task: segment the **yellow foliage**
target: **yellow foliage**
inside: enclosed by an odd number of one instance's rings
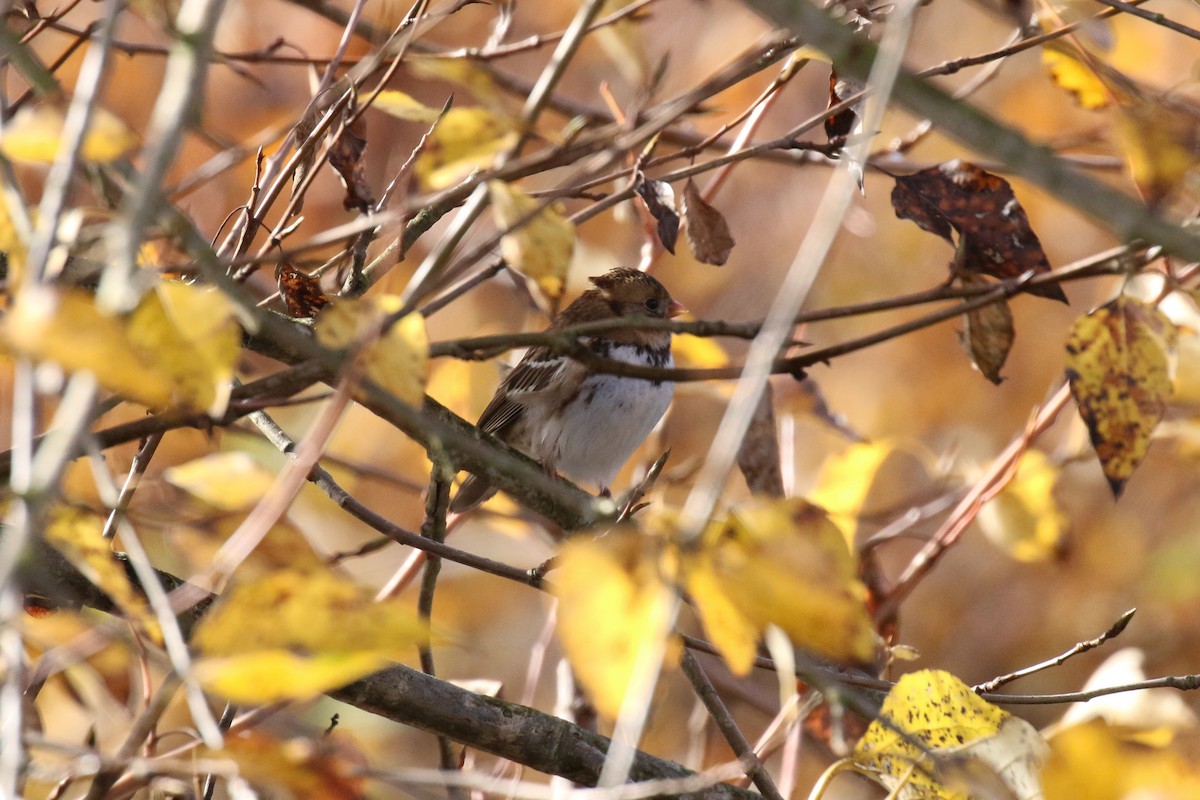
[[[427,123],[436,121],[441,111],[421,103],[406,93],[396,90],[384,90],[377,94],[372,104],[373,107],[401,120]]]
[[[647,660],[670,634],[670,612],[674,602],[673,589],[661,578],[650,542],[631,531],[616,531],[598,539],[579,539],[568,542],[558,556],[554,592],[558,599],[558,636],[577,676],[602,716],[615,719],[639,667],[654,668]]]
[[[165,470],[162,476],[166,481],[184,490],[220,511],[235,511],[247,508],[261,500],[273,483],[275,476],[256,462],[247,452],[231,451],[206,456]]]
[[[958,678],[944,671],[925,670],[904,675],[886,696],[880,714],[854,748],[853,760],[862,768],[876,776],[880,783],[903,798],[966,800],[975,781],[999,778],[1011,794],[1020,800],[1038,797],[1038,769],[1045,757],[1046,743],[1032,726],[983,700]],[[971,758],[979,769],[972,769],[964,763],[963,756]]]
[[[683,368],[718,368],[728,366],[730,362],[727,353],[714,338],[696,336],[689,334],[675,334],[672,338],[672,353],[676,366]]]
[[[476,169],[491,167],[497,155],[511,147],[517,140],[517,132],[506,118],[481,107],[451,108],[436,124],[416,162],[415,170],[423,188],[432,191],[448,187],[463,179]]]
[[[1049,560],[1061,552],[1070,522],[1054,497],[1054,488],[1061,472],[1041,451],[1027,450],[1021,458],[1015,478],[981,510],[978,519],[986,535],[1016,559],[1028,562]]]
[[[405,59],[406,66],[415,76],[427,79],[440,79],[464,87],[482,104],[499,112],[503,110],[501,104],[501,94],[488,72],[472,59],[460,58],[448,58],[414,55]]]
[[[430,640],[429,628],[404,602],[392,600],[377,603],[356,585],[324,571],[283,569],[256,580],[235,586],[199,624],[192,642],[204,659],[197,665],[197,675],[207,687],[239,702],[264,703],[286,698],[299,699],[333,689],[381,668],[389,658],[397,658],[416,645]]]
[[[401,297],[393,295],[382,295],[348,300],[335,300],[317,316],[315,337],[324,347],[335,349],[354,348],[356,357],[370,379],[405,403],[418,406],[424,399],[425,369],[428,357],[428,340],[424,318],[419,312],[413,312],[396,321],[381,335],[382,327],[390,317],[404,306]]]
[[[221,414],[227,401],[233,369],[240,347],[240,332],[228,301],[217,291],[166,282],[148,294],[127,320],[101,311],[90,294],[77,290],[56,291],[48,287],[34,287],[21,293],[3,324],[2,332],[8,351],[38,360],[58,363],[65,371],[92,371],[103,387],[154,408],[175,406]]]
[[[1200,118],[1193,109],[1182,104],[1166,102],[1143,94],[1121,107],[1117,116],[1115,130],[1129,166],[1131,177],[1150,205],[1156,205],[1169,196],[1200,160]]]
[[[5,126],[0,137],[0,152],[15,161],[46,164],[54,162],[61,146],[65,119],[65,112],[56,106],[43,104],[23,107]],[[80,155],[84,162],[107,163],[125,156],[137,143],[137,138],[118,117],[102,108],[95,108],[93,112],[89,128],[84,138]]]
[[[1092,69],[1065,48],[1048,46],[1042,49],[1042,60],[1053,81],[1062,88],[1072,93],[1081,107],[1091,110],[1099,110],[1107,107],[1112,99],[1112,95],[1105,83],[1100,79]]]
[[[1177,336],[1174,324],[1156,307],[1123,295],[1075,321],[1068,336],[1066,369],[1072,392],[1091,437],[1092,443],[1114,494],[1118,496],[1146,453],[1154,429],[1163,416],[1171,393],[1170,360]]]
[[[855,577],[856,566],[842,533],[819,508],[800,500],[777,501],[759,500],[733,510],[726,521],[711,524],[697,549],[684,551],[682,568],[688,593],[695,602],[707,632],[735,673],[746,674],[753,664],[756,643],[769,623],[778,626],[800,647],[838,661],[870,662],[874,657],[878,640],[865,606],[865,589]]]
[[[1147,748],[1121,741],[1106,723],[1095,721],[1066,729],[1052,738],[1050,744],[1051,753],[1042,773],[1044,800],[1066,800],[1077,798],[1092,800],[1124,800],[1135,797],[1154,798],[1158,800],[1190,800],[1200,796],[1200,773],[1174,752]]]
[[[517,188],[499,181],[491,181],[488,186],[497,227],[510,231],[501,237],[501,252],[508,265],[536,283],[544,294],[553,299],[561,296],[575,244],[575,226],[563,215],[560,205],[551,204],[527,219],[542,204]]]
[[[842,452],[829,458],[822,466],[816,487],[808,495],[809,500],[824,509],[841,529],[846,532],[849,546],[853,546],[853,534],[877,475],[886,461],[896,450],[895,444],[887,440],[852,445]]]
[[[141,594],[133,588],[122,565],[117,561],[109,541],[103,538],[104,519],[98,515],[63,506],[56,508],[49,515],[44,534],[47,542],[60,551],[75,568],[110,598],[129,620],[154,641],[162,643],[162,636],[158,621],[151,612]]]

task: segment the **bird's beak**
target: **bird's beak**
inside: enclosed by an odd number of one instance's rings
[[[666,316],[669,318],[673,318],[687,312],[687,308],[682,304],[672,299],[668,306]]]

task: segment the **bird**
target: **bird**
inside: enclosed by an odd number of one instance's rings
[[[651,431],[670,405],[674,391],[674,383],[595,372],[577,360],[544,347],[531,348],[503,380],[476,425],[542,464],[548,473],[562,475],[578,483],[596,484],[604,496],[617,472]],[[686,310],[656,278],[637,270],[621,267],[590,279],[593,286],[558,314],[546,331],[557,330],[592,321],[636,318],[669,319]],[[620,328],[580,337],[580,341],[596,356],[630,364],[672,368],[671,331]],[[469,474],[450,505],[452,512],[465,512],[490,498],[497,490],[478,475]]]

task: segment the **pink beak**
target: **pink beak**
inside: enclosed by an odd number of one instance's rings
[[[682,304],[672,299],[669,304],[666,314],[667,318],[673,318],[687,312],[687,308]]]

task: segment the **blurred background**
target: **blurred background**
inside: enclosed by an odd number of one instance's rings
[[[1066,538],[1026,561],[976,523],[901,608],[899,641],[920,653],[910,667],[944,669],[973,684],[1040,661],[1099,634],[1131,606],[1139,611],[1117,646],[1143,647],[1149,675],[1200,673],[1200,493],[1196,308],[1179,294],[1163,308],[1183,327],[1176,399],[1145,461],[1115,503],[1072,404],[1035,444],[1060,470],[1053,494],[1069,523]],[[825,465],[857,445],[887,443],[890,454],[879,472],[861,477],[867,490],[859,539],[977,478],[1063,380],[1063,343],[1072,321],[1119,292],[1123,279],[1108,277],[1067,284],[1068,306],[1025,295],[1011,301],[1017,337],[998,387],[975,371],[957,339],[961,322],[943,323],[834,360],[811,371],[808,385],[780,375],[773,380],[790,490],[804,496],[819,484]],[[747,321],[766,315],[832,173],[824,158],[740,162],[714,200],[738,241],[726,266],[695,262],[685,245],[655,261],[654,272],[697,319]],[[733,0],[657,0],[628,25],[588,38],[563,80],[558,94],[599,110],[601,82],[624,109],[637,106],[645,77],[664,68],[655,101],[686,91],[753,46],[770,30],[758,17]],[[446,563],[434,619],[457,637],[436,652],[443,678],[499,680],[503,697],[552,708],[558,646],[548,634],[549,597],[524,587]],[[947,279],[952,247],[891,212],[892,178],[868,169],[864,195],[856,199],[805,308],[819,309],[857,304],[932,288]],[[310,100],[313,67],[233,58],[211,67],[201,127],[189,136],[167,183],[186,181],[233,144],[273,148]],[[1006,123],[1063,152],[1095,158],[1094,175],[1134,193],[1113,137],[1111,112],[1084,111],[1047,74],[1038,47],[1009,57],[971,101]],[[216,450],[245,450],[273,471],[283,459],[251,430],[168,433],[131,510],[158,566],[185,577],[238,521],[214,518],[160,478],[162,470]],[[411,531],[420,528],[429,465],[420,446],[357,406],[346,415],[322,463],[363,503]],[[46,737],[78,742],[93,727],[100,743],[118,743],[133,699],[128,654],[115,645],[43,692],[38,702]],[[668,446],[673,453],[652,501],[681,504],[728,401],[730,383],[682,384],[662,426],[619,477],[613,489],[625,489]],[[343,27],[299,2],[232,0],[220,24],[216,48],[226,54],[256,53],[282,39],[277,56],[327,57],[337,46]],[[1143,20],[1120,17],[1085,31],[1108,64],[1161,91],[1194,91],[1198,53],[1195,41]],[[920,7],[905,64],[915,70],[999,49],[1015,31],[1007,12],[987,2],[939,0]],[[135,51],[116,56],[102,103],[136,131],[144,131],[163,75],[161,6],[150,2],[123,21],[118,37]],[[333,712],[373,766],[433,765],[434,738],[324,699],[269,722],[284,731],[322,731]],[[502,274],[429,318],[430,340],[542,328],[547,317],[512,278]],[[452,545],[523,567],[535,566],[554,552],[552,539],[502,498],[453,534]],[[1012,184],[1054,268],[1119,245],[1104,228],[1026,183]],[[581,224],[566,293],[574,298],[592,275],[639,261],[646,232],[629,207],[621,206]],[[693,695],[678,673],[664,678],[645,748],[668,759],[718,761],[732,755],[715,730],[692,730]],[[353,550],[375,537],[309,486],[288,514],[287,523],[321,554]],[[206,235],[216,236],[230,213],[246,202],[254,176],[253,154],[175,199]],[[467,419],[476,419],[501,376],[499,364],[443,361],[431,365],[429,393]],[[365,127],[367,178],[378,193],[407,157],[426,127],[370,110]],[[814,61],[788,84],[753,138],[767,140],[820,113],[828,101],[829,65]],[[771,675],[736,681],[705,659],[751,740],[768,724],[778,695]],[[496,5],[465,4],[422,36],[423,44],[436,50],[483,46],[497,17]],[[707,135],[750,105],[778,71],[770,68],[719,94],[681,125]],[[351,219],[335,176],[325,168],[305,201],[301,239]],[[577,5],[551,0],[515,2],[508,41],[565,29]],[[918,308],[808,325],[799,336],[814,346],[833,344],[916,317]],[[960,157],[1000,171],[987,157],[965,151],[934,131],[886,166],[899,174]],[[1077,691],[1114,645],[1014,684],[1013,692]],[[464,87],[402,67],[391,85],[436,108],[453,92],[457,107],[480,102]],[[878,549],[886,575],[896,576],[942,517],[934,516]],[[408,555],[394,545],[343,564],[359,581],[381,586]],[[399,293],[444,228],[443,219],[374,290]],[[65,642],[89,623],[61,614],[28,622],[32,639]],[[494,67],[531,84],[548,59],[550,46],[495,61]],[[385,31],[408,10],[393,0],[370,0],[365,19]],[[1150,4],[1177,22],[1200,27],[1200,9],[1182,0]],[[69,496],[95,496],[91,467],[77,461],[67,478]],[[801,790],[830,762],[821,744],[803,751]],[[919,120],[891,111],[877,143],[908,135]],[[276,416],[299,439],[317,410],[304,405]],[[50,30],[36,39],[35,50],[50,62],[73,38]],[[100,4],[78,3],[60,22],[79,30],[99,16]],[[1062,705],[1013,708],[1040,728],[1060,718]],[[883,796],[849,777],[835,784],[831,797]],[[132,445],[107,451],[107,469],[122,477],[136,448]],[[245,379],[266,375],[277,365],[248,355],[239,366]],[[561,134],[568,117],[548,111],[539,128],[546,137]],[[122,406],[105,416],[102,426],[138,417],[143,411]],[[953,90],[978,75],[969,68],[937,82]],[[265,296],[275,289],[270,270],[261,270],[252,283]],[[732,503],[748,493],[735,473],[724,497]],[[78,53],[57,71],[66,86],[73,85]],[[741,341],[721,341],[732,364],[745,352]],[[527,689],[531,660],[544,657],[541,675]],[[525,97],[502,93],[500,102],[517,112]],[[354,39],[347,57],[362,57],[370,44]],[[563,176],[549,174],[523,185],[544,188]],[[399,791],[372,784],[371,795],[390,796]],[[464,247],[492,230],[483,223]],[[801,138],[823,142],[819,126]],[[24,88],[8,73],[9,94]],[[573,213],[590,201],[567,199]],[[333,254],[314,252],[311,266]],[[0,391],[12,407],[8,379]]]

